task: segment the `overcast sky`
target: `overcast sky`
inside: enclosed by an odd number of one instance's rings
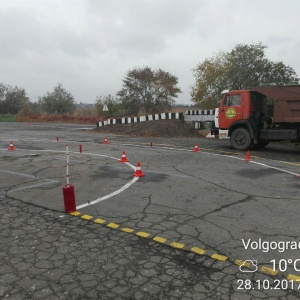
[[[266,51],[267,58],[274,61],[282,61],[293,68],[300,77],[300,0],[111,0],[0,0],[0,83],[24,88],[33,102],[51,90],[59,83],[72,94],[77,102],[94,103],[96,96],[110,94],[114,96],[122,87],[122,81],[128,71],[136,67],[150,66],[153,70],[160,68],[177,77],[182,91],[176,102],[190,104],[190,87],[194,84],[193,69],[206,58],[211,57],[221,51],[230,51],[239,43],[248,44],[260,42],[269,47]]]

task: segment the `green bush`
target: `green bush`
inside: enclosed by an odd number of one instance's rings
[[[16,118],[16,115],[8,114],[0,114],[0,122],[14,122]]]

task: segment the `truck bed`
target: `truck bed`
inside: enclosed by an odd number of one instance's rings
[[[251,88],[251,91],[256,91],[268,97],[269,98],[273,99],[274,105],[273,118],[273,122],[278,123],[300,123],[300,85],[286,85],[282,86],[266,86]]]

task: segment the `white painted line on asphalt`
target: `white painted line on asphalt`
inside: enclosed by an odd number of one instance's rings
[[[277,170],[281,172],[283,172],[293,175],[298,176],[298,174],[282,169],[275,167],[264,164],[259,162],[253,161],[251,159],[250,163],[251,163],[263,166],[269,168]]]
[[[119,189],[107,195],[92,201],[90,201],[77,207],[77,210],[87,206],[95,204],[108,199],[122,192],[128,188],[137,181],[140,177],[135,177],[129,182],[123,186]],[[295,176],[298,176],[298,174],[282,169],[265,164],[261,163],[252,160],[248,162],[268,168],[274,169],[279,171],[285,173]],[[237,159],[243,161],[245,159],[235,156],[208,152],[200,150],[199,154],[204,153],[208,155],[212,155],[226,157],[233,159]],[[156,146],[155,148],[160,149],[191,152],[194,150],[190,149],[180,148],[163,146],[163,147]],[[119,158],[112,157],[107,155],[97,154],[88,152],[84,152],[84,155],[98,156],[102,157],[106,157],[115,160],[119,160]],[[62,153],[66,153],[65,151],[51,150],[38,150],[18,149],[21,150],[28,151],[45,152]],[[127,143],[123,145],[146,148],[151,148],[150,146],[136,145]],[[125,163],[129,166],[134,170],[136,170],[134,166],[127,162]],[[79,152],[69,152],[75,154],[79,154]]]
[[[47,182],[39,184],[27,186],[22,188],[14,189],[7,192],[10,193],[20,191],[22,190],[34,188],[43,186],[55,183],[57,183],[60,181],[47,179],[41,179],[46,181],[47,181]]]
[[[26,174],[18,172],[14,172],[5,170],[0,170],[0,172],[7,173],[11,174],[25,177],[33,179],[34,179],[38,178],[33,175],[27,174]]]
[[[107,195],[92,201],[88,201],[88,202],[77,207],[77,209],[79,209],[108,199],[124,191],[136,182],[139,178],[140,177],[134,177],[131,181],[126,184],[119,189]],[[51,150],[36,150],[20,149],[17,151],[27,151],[44,152],[65,153],[67,152],[65,151]],[[111,156],[99,154],[92,153],[88,152],[84,152],[84,155],[96,156],[105,157],[115,160],[119,160],[119,158],[116,158]],[[127,165],[130,167],[135,171],[136,170],[135,166],[132,165],[128,162],[123,163]],[[33,187],[37,187],[39,185],[29,186],[31,187],[22,188],[10,191],[11,192],[19,190]],[[11,173],[13,174],[20,175],[23,173],[12,172],[3,170],[3,172]],[[24,174],[31,178],[35,179],[38,178],[32,175]],[[68,153],[79,154],[79,152],[71,152],[71,151]],[[40,185],[45,185],[46,183],[42,184]],[[39,178],[42,179],[44,178]]]
[[[110,194],[97,199],[76,207],[77,210],[85,207],[91,205],[95,204],[108,199],[122,192],[128,188],[140,178],[138,177],[134,177],[133,179],[118,190]]]
[[[126,184],[119,189],[112,193],[97,199],[86,203],[76,207],[76,209],[80,209],[87,206],[92,205],[97,203],[108,199],[126,190],[127,189],[139,179],[139,177],[134,177],[131,181]],[[98,154],[85,152],[84,154],[95,156],[107,157],[108,158],[116,160],[119,160],[119,158],[111,157],[112,156]],[[136,170],[135,166],[134,166],[127,162],[125,162],[125,164],[131,167],[134,171]],[[79,153],[77,152],[71,152],[74,153]]]
[[[265,164],[255,161],[251,160],[248,162],[244,162],[247,163],[251,163],[263,166],[264,167],[277,170],[281,172],[296,176],[298,176],[298,174],[291,172],[290,171],[275,167]],[[224,156],[230,158],[239,160],[244,161],[244,159],[239,157],[227,155],[222,154],[212,153],[204,152],[207,154],[219,156]]]
[[[252,163],[263,166],[264,167],[274,169],[279,171],[285,173],[295,176],[299,176],[299,174],[283,169],[275,167],[265,164],[255,161],[251,160],[247,163]],[[239,157],[217,153],[206,152],[206,151],[201,150],[198,152],[199,154],[204,153],[210,155],[226,157],[239,160],[244,161],[244,159]],[[180,148],[168,147],[162,146],[164,147],[156,146],[154,147],[157,149],[165,149],[169,150],[184,151],[191,152],[194,150],[190,149]],[[127,143],[125,144],[119,144],[122,145],[137,147],[150,148],[152,147],[150,146],[139,145]]]
[[[9,190],[8,193],[10,193],[27,189],[38,187],[55,183],[56,183],[60,182],[58,180],[54,180],[40,177],[37,177],[33,175],[17,172],[8,171],[4,170],[0,170],[0,172],[24,177],[36,180],[41,180],[46,181],[46,182],[38,184],[28,186],[20,188],[12,189],[14,190]]]

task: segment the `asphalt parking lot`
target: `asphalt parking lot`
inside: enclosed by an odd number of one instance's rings
[[[297,282],[300,278],[299,214],[300,204],[300,149],[286,145],[271,144],[264,150],[251,152],[251,162],[245,162],[245,153],[231,150],[228,141],[200,138],[137,138],[113,135],[106,136],[90,130],[94,126],[14,123],[0,123],[0,141],[1,165],[0,169],[1,229],[0,237],[2,264],[0,276],[0,296],[9,299],[89,299],[298,299],[300,295]],[[77,210],[72,215],[64,213],[62,188],[66,183],[66,144],[69,150],[69,181],[75,188]],[[137,178],[132,176],[139,161],[145,177]],[[130,163],[119,163],[123,150]],[[7,151],[11,140],[16,150]],[[199,152],[192,151],[196,143],[199,147]],[[104,138],[108,138],[109,144],[103,144]],[[246,267],[239,267],[245,262]]]

